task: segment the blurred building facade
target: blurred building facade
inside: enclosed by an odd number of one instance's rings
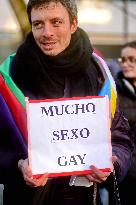
[[[119,54],[119,52],[121,45],[128,41],[136,39],[136,16],[135,12],[136,8],[136,0],[81,0],[77,0],[79,11],[78,15],[79,17],[79,25],[87,31],[91,40],[92,44],[104,54],[105,58],[116,58]],[[14,11],[10,1],[15,1],[11,0],[0,0],[0,62],[9,54],[16,51],[17,46],[22,42],[23,38],[22,31],[19,23]],[[14,2],[20,2],[18,0]],[[29,0],[25,0],[25,4],[26,2]]]
[[[121,45],[128,41],[132,40],[136,40],[136,12],[135,14],[136,6],[136,0],[109,0],[105,1],[101,0],[80,0],[78,4],[79,6],[79,23],[88,33],[93,44],[96,48],[100,50],[104,53],[105,57],[109,58],[111,57],[116,58],[119,54],[120,49]]]
[[[17,45],[22,41],[22,35],[20,27],[18,21],[14,12],[8,0],[0,0],[0,62],[4,60],[6,56],[10,54],[11,53],[15,52],[16,50]]]

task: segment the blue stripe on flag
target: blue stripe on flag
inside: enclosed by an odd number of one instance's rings
[[[110,101],[111,97],[111,86],[110,88],[111,84],[109,79],[107,79],[99,93],[99,96],[103,96],[108,95]]]

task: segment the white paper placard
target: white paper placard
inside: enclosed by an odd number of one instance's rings
[[[68,174],[70,172],[79,172],[90,170],[90,166],[94,165],[100,169],[112,169],[111,156],[112,156],[111,145],[109,119],[109,104],[108,97],[86,97],[84,98],[78,98],[38,101],[40,100],[35,101],[31,100],[27,102],[28,140],[29,161],[34,175],[39,174],[47,173],[60,175],[64,174]]]

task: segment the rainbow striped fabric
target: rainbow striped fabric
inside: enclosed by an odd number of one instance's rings
[[[0,109],[6,109],[1,107],[6,105],[8,112],[6,112],[9,117],[10,114],[10,120],[11,118],[14,127],[16,127],[16,132],[17,138],[18,138],[21,145],[25,152],[27,152],[27,128],[25,102],[25,97],[21,91],[15,84],[11,78],[10,75],[10,65],[13,58],[15,54],[13,54],[8,57],[0,66]],[[116,107],[116,98],[117,96],[115,83],[107,66],[103,59],[98,56],[97,54],[93,53],[93,55],[100,67],[104,76],[105,80],[105,82],[99,94],[101,96],[103,96],[108,95],[110,102],[110,106],[112,118],[113,118],[115,113]]]
[[[10,65],[14,55],[16,55],[14,54],[12,55],[10,55],[0,66],[0,110],[5,109],[5,116],[3,117],[7,117],[7,122],[9,122],[9,127],[15,131],[13,131],[15,135],[19,140],[20,144],[20,149],[22,148],[25,153],[27,153],[27,128],[25,104],[25,97],[23,94],[15,84],[11,78],[10,75]],[[1,114],[4,112],[0,113]]]
[[[107,65],[104,60],[95,53],[93,53],[93,55],[98,64],[101,69],[102,72],[104,76],[105,81],[103,86],[100,92],[99,91],[99,96],[103,96],[108,95],[108,97],[110,101],[110,110],[111,116],[113,119],[116,109],[116,104],[117,94],[115,82],[113,78]]]

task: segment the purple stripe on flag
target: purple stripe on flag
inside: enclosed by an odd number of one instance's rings
[[[27,146],[23,138],[21,133],[18,128],[12,115],[9,109],[7,104],[4,99],[2,95],[0,95],[0,128],[4,128],[4,127],[10,130],[12,134],[13,135],[9,136],[11,141],[13,142],[15,146],[17,151],[19,152],[23,152],[27,157]]]

